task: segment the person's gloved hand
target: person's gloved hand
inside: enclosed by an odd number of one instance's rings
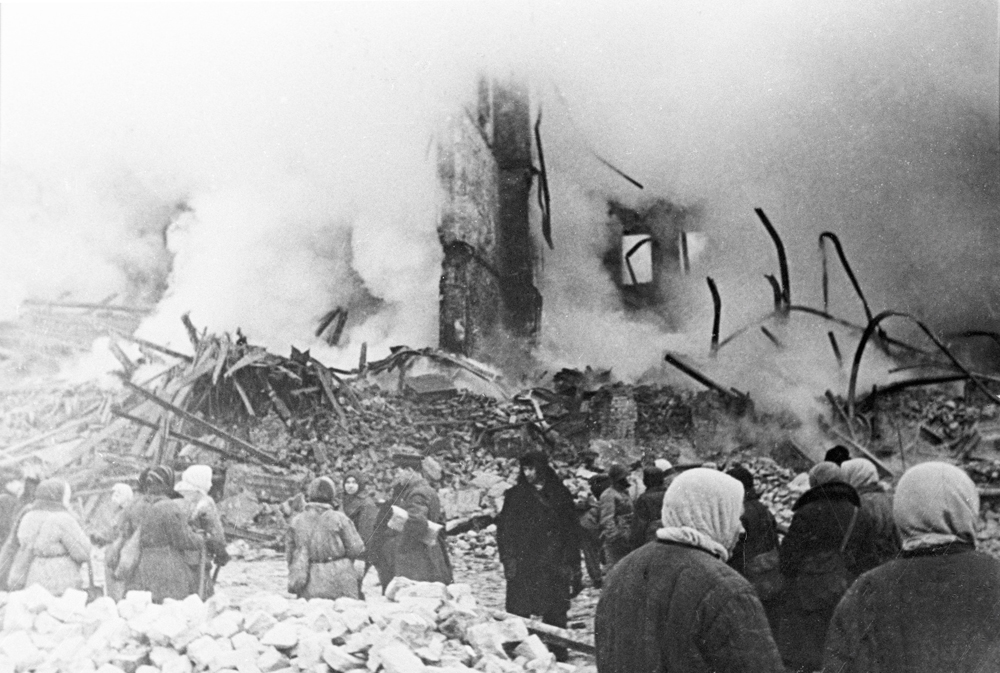
[[[226,549],[222,548],[219,552],[215,554],[215,563],[219,566],[225,566],[231,559],[230,555]]]

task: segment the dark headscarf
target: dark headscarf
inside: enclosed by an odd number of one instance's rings
[[[320,477],[312,481],[308,486],[306,495],[308,502],[315,502],[333,505],[337,505],[336,494],[336,489],[333,481],[328,477]]]
[[[358,491],[354,494],[348,494],[342,483],[342,503],[344,511],[348,516],[352,516],[360,508],[363,503],[364,497],[364,491],[367,481],[359,470],[350,470],[345,475],[343,481],[345,484],[348,479],[353,478],[358,485]]]
[[[823,461],[835,463],[839,467],[846,461],[850,459],[850,453],[848,449],[842,445],[836,445],[827,451]]]
[[[522,455],[519,459],[520,470],[518,478],[518,482],[525,481],[524,473],[523,471],[525,467],[534,467],[541,481],[544,482],[554,480],[558,481],[557,476],[549,463],[546,454],[540,451],[531,451]]]
[[[149,469],[140,476],[140,492],[150,495],[162,495],[173,498],[177,494],[174,490],[175,478],[175,474],[173,469],[164,465],[160,465]]]
[[[736,479],[741,482],[744,488],[744,500],[755,500],[759,497],[755,489],[755,482],[753,474],[742,465],[737,465],[727,470],[726,474]]]
[[[657,467],[653,466],[648,466],[643,469],[643,483],[646,489],[649,490],[662,487],[665,479],[665,475],[664,471]]]

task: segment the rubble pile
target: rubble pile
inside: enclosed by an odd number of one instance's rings
[[[196,595],[155,605],[148,592],[131,592],[119,603],[102,596],[88,604],[86,591],[70,590],[57,599],[37,585],[3,596],[3,629],[0,635],[0,671],[78,671],[82,673],[324,673],[359,670],[390,673],[458,673],[475,670],[484,673],[568,673],[577,669],[574,665],[559,663],[538,636],[528,631],[532,623],[504,613],[494,614],[479,607],[467,584],[421,583],[398,577],[383,595],[364,600],[290,599],[270,593],[256,593],[236,604],[220,593],[204,602]]]

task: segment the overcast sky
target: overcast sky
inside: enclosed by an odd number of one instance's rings
[[[352,361],[362,340],[378,358],[390,344],[435,344],[440,253],[435,229],[437,200],[432,148],[448,117],[470,102],[477,74],[521,71],[531,82],[533,106],[544,108],[553,188],[555,250],[545,256],[546,349],[553,361],[615,366],[634,375],[658,360],[667,338],[651,322],[624,323],[611,281],[600,268],[607,197],[635,204],[657,196],[699,209],[712,246],[679,311],[698,340],[703,340],[710,305],[703,276],[716,276],[727,305],[727,328],[768,308],[770,290],[761,276],[776,272],[773,250],[752,211],[764,207],[787,240],[798,299],[818,299],[817,233],[838,230],[875,307],[912,309],[944,326],[996,323],[1000,313],[997,262],[998,65],[996,3],[974,0],[905,2],[756,0],[747,2],[565,3],[4,3],[0,10],[0,316],[11,315],[24,297],[96,301],[114,292],[137,302],[161,300],[146,335],[183,347],[179,314],[190,310],[195,323],[215,331],[242,329],[255,340],[284,352],[289,344],[308,346],[317,318],[340,303],[372,314],[346,335]],[[603,154],[647,185],[642,194],[591,160],[588,148]],[[842,283],[839,308],[858,320],[858,305]],[[166,222],[173,222],[167,246],[162,233]]]

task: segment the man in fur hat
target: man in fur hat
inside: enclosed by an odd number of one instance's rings
[[[441,582],[449,585],[452,581],[452,571],[445,541],[443,513],[438,495],[422,474],[423,456],[411,449],[403,447],[391,456],[397,470],[390,502],[396,509],[389,526],[381,526],[376,537],[385,536],[377,542],[378,552],[377,569],[384,589],[394,576],[402,576],[417,581]],[[380,521],[385,520],[387,512],[380,516]]]

